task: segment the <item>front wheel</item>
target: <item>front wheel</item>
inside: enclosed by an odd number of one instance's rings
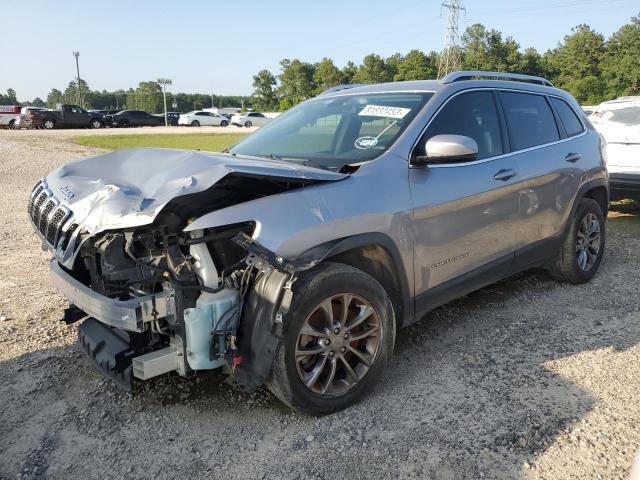
[[[16,129],[15,122],[15,120],[11,120],[8,124],[8,128],[12,130]]]
[[[294,292],[291,308],[283,320],[284,335],[276,351],[272,372],[267,384],[270,391],[290,407],[310,415],[321,415],[339,411],[359,401],[372,387],[378,379],[392,354],[395,334],[395,319],[390,300],[385,290],[374,278],[355,268],[341,264],[325,263],[309,271],[304,272],[294,284]]]
[[[244,126],[248,128],[252,127],[252,122],[250,121],[246,121],[244,125]]]
[[[606,228],[604,215],[599,203],[590,198],[583,198],[580,202],[570,221],[567,234],[562,247],[549,267],[550,274],[554,279],[565,282],[577,284],[588,282],[596,273],[601,262],[605,247]]]
[[[228,122],[226,121],[221,121],[220,126],[222,127],[226,127],[228,126]]]
[[[196,120],[195,120],[191,122],[191,126],[194,127],[200,127],[200,122]]]

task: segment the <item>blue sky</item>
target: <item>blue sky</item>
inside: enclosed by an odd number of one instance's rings
[[[0,92],[13,87],[21,100],[44,97],[52,87],[63,89],[75,75],[74,50],[79,50],[81,75],[94,90],[135,87],[139,81],[166,77],[173,78],[173,91],[227,94],[250,94],[253,74],[265,67],[278,74],[280,58],[294,58],[315,62],[328,55],[341,67],[350,59],[358,63],[365,55],[374,52],[385,56],[418,48],[425,51],[442,49],[446,19],[440,16],[440,0],[335,0],[313,1],[288,0],[200,1],[138,0],[98,2],[83,0],[29,0],[5,1],[2,6],[4,39],[0,48]],[[469,25],[479,22],[513,36],[523,48],[532,46],[541,51],[554,47],[574,26],[585,22],[607,37],[640,11],[638,0],[513,0],[508,2],[495,0],[466,0],[467,14],[461,17],[461,31]]]

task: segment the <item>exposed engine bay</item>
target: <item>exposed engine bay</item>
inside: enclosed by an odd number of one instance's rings
[[[166,226],[155,229],[106,233],[83,244],[73,272],[75,278],[90,286],[98,294],[124,302],[160,294],[172,299],[174,307],[161,316],[156,309],[148,320],[143,322],[141,332],[126,331],[129,341],[125,350],[113,356],[121,361],[109,367],[114,370],[110,376],[127,389],[132,375],[144,379],[174,370],[187,377],[195,371],[223,367],[234,368],[242,360],[238,348],[237,331],[247,290],[260,272],[248,258],[248,252],[234,242],[232,237],[252,234],[253,225],[247,224],[189,236],[170,234]],[[96,347],[91,339],[101,327],[90,321],[80,326],[80,334],[86,352],[91,356]]]
[[[55,254],[50,266],[54,284],[71,301],[64,318],[69,323],[83,319],[78,331],[80,346],[96,367],[122,387],[129,390],[133,378],[146,379],[172,371],[188,377],[199,371],[223,368],[231,381],[250,390],[265,382],[277,336],[276,319],[286,311],[296,273],[317,263],[322,255],[320,250],[308,258],[289,260],[265,248],[253,238],[259,226],[249,219],[214,227],[192,229],[193,222],[210,213],[325,182],[344,179],[346,175],[255,159],[236,160],[233,156],[216,156],[194,152],[155,151],[145,152],[116,152],[63,166],[33,188],[27,211],[43,245]],[[144,176],[144,163],[150,161],[163,166]]]

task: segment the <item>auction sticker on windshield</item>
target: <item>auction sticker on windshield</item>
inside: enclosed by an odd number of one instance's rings
[[[411,109],[399,107],[381,106],[373,105],[369,104],[358,114],[361,116],[370,116],[401,119],[409,113]]]

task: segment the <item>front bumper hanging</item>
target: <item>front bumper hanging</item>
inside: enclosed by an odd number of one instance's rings
[[[50,273],[53,282],[60,292],[68,299],[71,304],[75,305],[88,315],[108,325],[129,331],[138,332],[143,332],[145,322],[168,317],[175,315],[175,306],[174,297],[166,293],[157,293],[123,301],[107,297],[98,293],[74,278],[61,267],[55,258],[50,265]]]

